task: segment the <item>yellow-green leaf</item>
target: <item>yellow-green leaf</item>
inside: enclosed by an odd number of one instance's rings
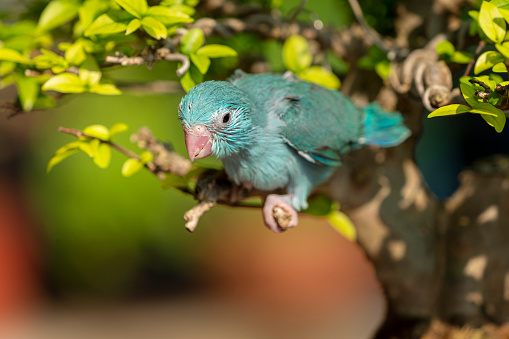
[[[347,239],[351,241],[355,241],[357,237],[356,229],[352,222],[348,216],[342,212],[338,210],[333,210],[327,217],[328,220],[332,227]]]
[[[114,85],[112,84],[96,84],[91,86],[90,86],[89,90],[90,92],[99,94],[104,95],[119,95],[123,93]]]
[[[486,35],[489,39],[496,43],[502,43],[505,36],[506,30],[506,23],[503,17],[495,5],[487,1],[483,1],[480,8],[479,17],[479,24],[481,28]]]
[[[437,53],[442,57],[450,57],[455,53],[455,49],[454,45],[450,42],[446,40],[444,40],[437,44],[436,49]]]
[[[136,31],[141,25],[141,21],[138,19],[134,19],[132,20],[131,20],[127,27],[125,34],[128,35]]]
[[[6,48],[1,48],[0,51],[0,61],[7,61],[24,64],[27,64],[31,62],[30,60],[17,51],[12,49]]]
[[[479,56],[476,61],[474,69],[474,74],[478,74],[486,70],[492,68],[495,64],[506,61],[505,60],[505,59],[499,52],[493,51],[486,51]]]
[[[457,104],[454,104],[450,105],[442,106],[429,114],[428,117],[429,118],[440,116],[444,116],[451,115],[461,114],[469,112],[471,108],[465,105]]]
[[[232,56],[237,56],[237,52],[231,48],[227,46],[215,44],[211,44],[201,47],[196,53],[197,55],[204,56],[211,58],[227,57]]]
[[[299,73],[307,68],[311,65],[312,59],[312,55],[309,50],[309,45],[306,39],[299,35],[293,35],[286,40],[283,46],[283,61],[286,68],[295,73]]]
[[[40,32],[45,32],[60,26],[70,21],[77,16],[79,7],[79,3],[73,1],[59,0],[54,0],[49,3],[45,8],[42,13],[38,23],[37,30]]]
[[[104,141],[108,141],[110,137],[110,135],[109,131],[107,127],[103,125],[95,124],[97,125],[93,125],[86,127],[83,131],[83,133],[91,137],[96,138],[97,138]]]
[[[196,83],[193,79],[191,75],[191,73],[189,70],[180,78],[180,82],[184,90],[187,92],[193,87],[197,84]]]
[[[506,117],[504,113],[499,109],[488,103],[478,103],[471,109],[470,113],[481,114],[483,118],[490,126],[494,127],[499,134],[503,129],[506,121]]]
[[[127,130],[128,129],[128,125],[124,123],[116,123],[110,128],[109,132],[110,138],[117,134]]]
[[[190,53],[190,58],[193,63],[203,75],[204,74],[208,71],[211,62],[209,57],[202,55],[198,55],[194,53]]]
[[[93,35],[102,34],[112,34],[122,32],[126,30],[127,24],[120,22],[115,22],[108,14],[104,14],[100,16],[85,30],[84,35],[88,37]]]
[[[509,43],[507,42],[502,43],[504,44],[496,44],[495,46],[500,53],[506,58],[509,58]]]
[[[86,54],[84,50],[83,45],[78,42],[70,46],[65,52],[65,59],[69,64],[74,65],[80,65],[86,58]]]
[[[202,30],[198,28],[193,28],[188,31],[182,38],[180,44],[180,48],[182,53],[188,55],[197,51],[202,45],[204,41],[204,34]]]
[[[141,18],[146,12],[148,8],[147,1],[145,0],[114,0],[116,3],[122,7],[128,12],[134,16],[138,18]]]
[[[121,172],[124,177],[129,177],[136,173],[144,167],[143,163],[137,160],[130,158],[129,158],[123,164]]]
[[[495,65],[494,65],[492,69],[493,72],[500,73],[506,73],[508,72],[507,67],[504,63],[499,63]]]
[[[93,161],[98,167],[103,168],[107,168],[110,162],[111,158],[111,150],[110,146],[104,143],[101,143],[98,148],[96,153],[93,159]]]
[[[63,93],[80,93],[84,92],[86,88],[85,84],[77,75],[69,73],[62,73],[52,77],[47,81],[46,81],[42,87],[43,91],[52,90],[57,91]]]
[[[82,81],[87,84],[92,85],[98,84],[102,76],[97,63],[93,56],[88,56],[82,64],[79,69],[79,76]]]
[[[66,158],[80,151],[76,148],[71,148],[59,153],[57,153],[52,157],[48,163],[46,171],[49,172],[54,166],[62,161]]]
[[[483,100],[475,95],[476,90],[472,87],[467,84],[461,83],[460,84],[460,88],[461,92],[467,103],[471,106],[473,106],[482,101]]]
[[[20,102],[24,111],[29,111],[33,108],[39,94],[40,86],[37,80],[33,77],[19,76],[16,83],[18,88],[18,94]]]
[[[158,40],[161,39],[165,39],[167,36],[167,30],[165,26],[159,21],[151,17],[144,17],[141,21],[141,25],[146,32],[154,38]]]
[[[140,158],[141,162],[144,164],[151,162],[153,159],[153,154],[151,152],[145,151],[141,153]]]
[[[320,66],[313,66],[309,68],[298,74],[299,78],[333,89],[339,89],[341,84],[340,80],[330,71]]]
[[[146,16],[150,16],[166,25],[170,25],[178,23],[191,22],[194,20],[186,14],[182,12],[175,9],[162,6],[153,6],[149,7],[146,13]]]

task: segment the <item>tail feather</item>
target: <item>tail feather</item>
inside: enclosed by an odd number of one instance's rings
[[[392,147],[398,145],[407,139],[411,134],[410,130],[403,124],[403,118],[399,112],[388,112],[384,110],[378,105],[373,103],[364,108],[365,113],[364,126],[364,134],[361,140],[361,144],[376,145],[386,147]]]

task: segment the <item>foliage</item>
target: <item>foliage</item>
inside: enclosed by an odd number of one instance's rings
[[[490,46],[494,46],[496,50],[491,49],[483,52],[475,59],[474,73],[478,75],[491,69],[492,73],[488,75],[469,77],[463,77],[460,81],[460,89],[464,99],[468,105],[453,104],[441,107],[428,115],[429,118],[434,117],[467,113],[480,114],[485,121],[499,133],[503,130],[506,122],[506,115],[502,110],[507,108],[502,96],[507,97],[507,90],[509,86],[509,81],[504,81],[502,77],[494,73],[508,74],[507,66],[509,62],[509,35],[506,27],[509,20],[509,0],[495,0],[491,2],[482,1],[479,10],[471,10],[467,13],[472,21],[470,28],[471,35],[478,35],[482,42]],[[451,42],[445,41],[437,45],[437,52],[444,60],[457,63],[468,63],[474,60],[470,53],[456,51]]]

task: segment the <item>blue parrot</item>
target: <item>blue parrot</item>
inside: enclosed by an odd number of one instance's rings
[[[339,92],[315,84],[300,80],[290,73],[281,74],[248,74],[238,70],[228,81],[207,81],[192,88],[181,100],[178,110],[178,116],[184,131],[187,151],[191,161],[213,155],[222,161],[228,177],[237,185],[267,191],[285,188],[286,194],[282,195],[270,194],[266,197],[263,208],[263,215],[266,226],[274,232],[284,231],[274,219],[272,211],[275,206],[281,207],[292,216],[288,227],[295,227],[298,222],[297,212],[308,207],[307,198],[314,186],[323,182],[331,176],[336,167],[341,166],[341,159],[344,154],[363,145],[377,145],[383,147],[397,146],[411,134],[403,122],[403,118],[398,112],[390,113],[373,104],[360,108]]]

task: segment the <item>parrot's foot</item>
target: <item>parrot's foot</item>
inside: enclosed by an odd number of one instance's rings
[[[263,209],[263,214],[265,225],[271,230],[276,233],[282,232],[289,228],[297,226],[298,222],[298,216],[297,212],[293,207],[287,200],[289,196],[284,196],[271,194],[266,197]]]

